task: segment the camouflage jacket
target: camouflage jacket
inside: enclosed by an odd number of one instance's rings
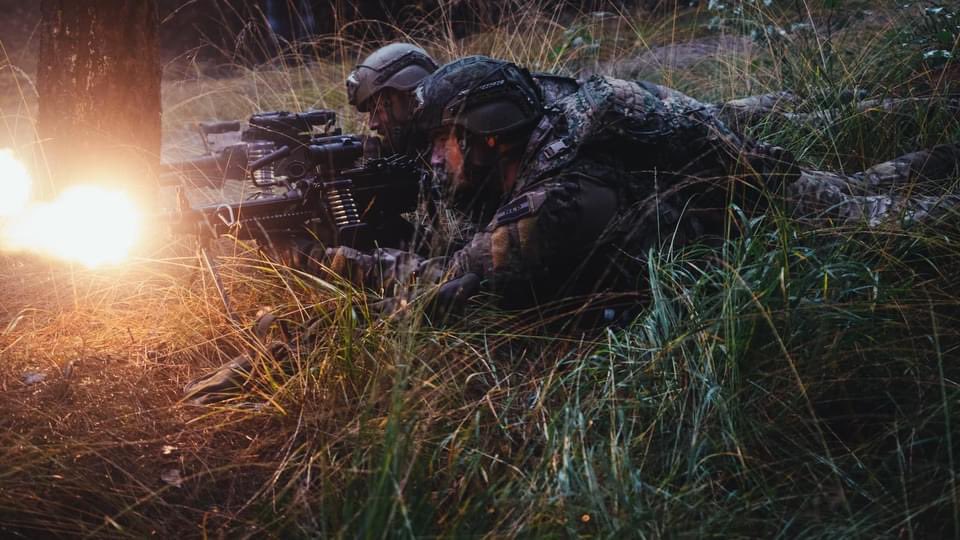
[[[639,287],[645,280],[645,260],[649,250],[664,244],[679,245],[718,229],[730,170],[735,167],[743,145],[741,140],[696,101],[681,94],[657,95],[655,87],[610,78],[592,77],[573,92],[559,92],[529,140],[515,187],[489,222],[481,224],[465,247],[447,256],[426,259],[402,251],[382,249],[365,254],[344,246],[312,253],[313,271],[327,269],[383,296],[408,296],[411,287],[441,283],[469,273],[480,276],[485,290],[498,294],[506,305],[523,305],[602,290]]]
[[[313,251],[311,269],[318,272],[331,271],[385,297],[408,298],[427,288],[470,274],[479,276],[484,290],[499,295],[505,306],[523,306],[604,290],[645,290],[647,256],[652,249],[718,237],[723,232],[724,213],[732,199],[746,209],[760,209],[769,192],[784,194],[795,215],[877,223],[897,212],[919,220],[957,207],[957,196],[900,196],[888,191],[891,186],[903,185],[920,175],[955,178],[960,152],[957,145],[945,145],[926,152],[917,152],[848,176],[801,168],[784,150],[744,138],[728,129],[717,117],[715,108],[663,86],[594,76],[572,91],[565,81],[555,87],[545,115],[530,137],[516,184],[489,222],[475,224],[477,231],[463,247],[446,256],[426,258],[387,248],[364,253],[345,247]]]

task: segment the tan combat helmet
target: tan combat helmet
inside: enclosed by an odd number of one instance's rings
[[[403,91],[411,91],[427,76],[434,72],[438,66],[425,50],[412,44],[402,43],[393,43],[380,48],[372,53],[357,66],[349,76],[346,83],[349,103],[361,112],[369,112],[370,98],[382,90],[387,88]]]

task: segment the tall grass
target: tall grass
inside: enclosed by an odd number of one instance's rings
[[[188,256],[139,261],[114,271],[68,271],[57,264],[6,256],[1,261],[0,384],[0,531],[6,535],[115,537],[172,536],[357,537],[484,536],[919,538],[958,537],[957,452],[957,295],[960,265],[955,218],[907,229],[894,224],[876,229],[799,223],[774,210],[756,217],[730,207],[731,236],[719,244],[652,253],[645,278],[649,288],[630,319],[608,329],[566,324],[564,310],[505,313],[479,303],[449,327],[431,327],[417,317],[379,318],[347,283],[324,281],[272,263],[241,244],[221,245],[221,269],[238,321],[228,319],[201,264]],[[954,90],[955,65],[926,65],[921,45],[899,45],[925,14],[896,6],[840,8],[833,3],[750,3],[717,30],[707,28],[716,12],[694,9],[570,16],[536,2],[518,2],[511,15],[480,34],[456,40],[444,11],[426,14],[422,25],[399,29],[445,61],[467,53],[491,54],[542,69],[576,74],[613,72],[633,57],[725,33],[736,36],[773,25],[814,24],[785,38],[762,38],[746,53],[723,52],[678,69],[645,63],[643,76],[672,84],[706,101],[790,88],[799,95],[798,112],[838,111],[828,126],[783,123],[773,117],[750,128],[755,135],[790,148],[807,164],[854,168],[921,146],[958,140],[958,120],[935,107],[930,111],[862,111],[840,98],[844,89],[865,88],[870,97],[931,95],[935,106]],[[340,35],[293,47],[269,63],[236,62],[233,76],[211,79],[200,69],[165,83],[165,125],[169,134],[184,123],[279,108],[331,107],[342,111],[348,129],[362,128],[362,120],[346,110],[342,82],[355,60],[381,43],[351,41]],[[244,352],[253,358],[254,376],[247,392],[215,406],[195,407],[178,401],[185,381]],[[282,320],[261,337],[249,327],[263,305]],[[46,381],[26,386],[24,372],[45,372]]]

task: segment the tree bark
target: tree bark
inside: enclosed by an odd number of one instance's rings
[[[38,128],[53,189],[57,191],[78,183],[97,183],[123,188],[145,203],[155,199],[161,136],[161,70],[158,38],[159,24],[156,0],[41,0],[42,24],[38,68],[39,115]]]

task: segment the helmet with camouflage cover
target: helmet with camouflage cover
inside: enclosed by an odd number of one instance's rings
[[[451,208],[461,211],[471,221],[478,224],[487,223],[511,183],[509,179],[520,160],[530,134],[544,113],[541,89],[526,70],[511,63],[482,56],[472,56],[445,65],[423,81],[415,93],[417,104],[415,119],[419,132],[428,136],[431,147],[430,162],[435,178]]]
[[[533,127],[543,114],[543,99],[541,90],[528,71],[512,63],[483,56],[471,56],[446,64],[424,81],[416,90],[417,107],[416,116],[419,128],[425,132],[432,132],[442,128],[455,127],[473,135],[486,136],[514,134]]]
[[[384,89],[392,89],[400,91],[411,91],[426,77],[437,69],[437,64],[424,49],[408,43],[392,43],[375,51],[360,63],[346,79],[348,102],[360,112],[369,112],[371,98]]]

